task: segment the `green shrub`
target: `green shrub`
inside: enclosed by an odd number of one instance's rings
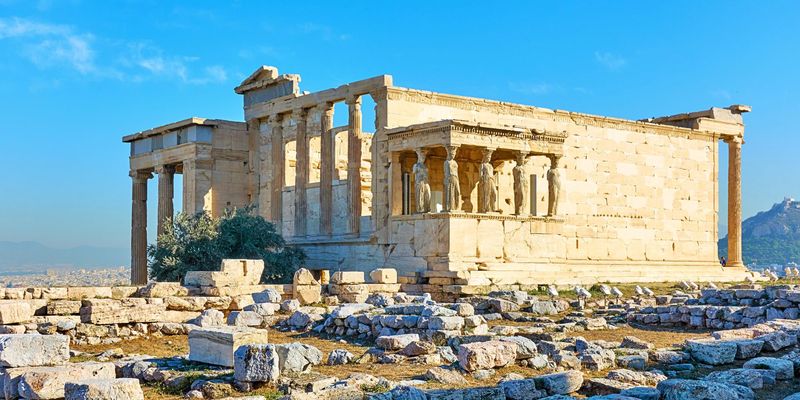
[[[256,214],[253,206],[226,212],[222,217],[215,219],[205,213],[189,214],[178,213],[155,244],[148,246],[150,277],[158,281],[181,281],[188,271],[209,271],[218,270],[222,259],[228,258],[243,259],[264,259],[265,266],[262,283],[290,282],[293,274],[305,259],[304,253],[299,249],[287,245],[273,224]]]

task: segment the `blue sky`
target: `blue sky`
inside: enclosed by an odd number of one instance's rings
[[[0,210],[0,240],[35,240],[54,247],[90,245],[126,248],[129,242],[130,190],[127,162],[128,149],[119,139],[126,134],[192,116],[242,120],[241,98],[231,90],[260,64],[275,65],[284,73],[302,74],[301,89],[315,91],[379,74],[393,74],[396,85],[632,119],[672,114],[740,103],[754,106],[747,116],[743,190],[745,217],[767,208],[787,195],[798,195],[797,153],[800,143],[795,120],[800,110],[800,31],[797,27],[800,2],[686,1],[658,2],[625,1],[488,3],[484,2],[242,2],[26,1],[0,0]],[[155,207],[155,185],[152,181],[150,206]],[[721,218],[725,218],[723,185]]]

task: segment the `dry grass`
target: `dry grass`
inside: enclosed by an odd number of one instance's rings
[[[71,348],[82,352],[96,354],[111,349],[119,348],[126,354],[144,354],[156,357],[171,357],[177,355],[185,355],[189,353],[188,337],[184,335],[182,336],[149,336],[128,340],[124,340],[116,344],[84,345],[71,345]]]

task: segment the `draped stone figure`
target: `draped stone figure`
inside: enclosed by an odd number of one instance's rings
[[[444,187],[445,191],[444,196],[444,211],[458,211],[460,207],[461,196],[459,179],[458,164],[455,158],[458,147],[454,146],[446,146],[447,158],[444,164]]]
[[[479,212],[494,212],[497,208],[497,192],[496,181],[494,173],[494,168],[491,163],[492,149],[485,149],[483,152],[483,158],[480,170],[480,179],[479,183],[481,191],[481,197],[479,200]]]
[[[560,173],[558,167],[560,157],[556,156],[549,156],[551,163],[550,168],[547,173],[548,185],[548,216],[553,216],[557,215],[559,196],[561,186],[560,177]]]
[[[413,171],[415,179],[416,209],[417,213],[425,213],[430,212],[431,194],[429,180],[428,169],[425,163],[427,152],[427,150],[419,148],[421,149],[416,149],[417,157],[417,161],[413,167]]]
[[[516,164],[513,169],[514,189],[514,207],[516,215],[528,215],[528,209],[529,178],[525,168],[526,153],[521,152],[516,155]]]

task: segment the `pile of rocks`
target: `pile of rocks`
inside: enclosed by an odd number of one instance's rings
[[[90,362],[70,363],[69,336],[60,335],[5,334],[0,336],[0,391],[7,400],[16,399],[102,399],[141,400],[143,396],[138,380],[117,380],[115,364],[107,362]]]
[[[753,326],[768,321],[782,319],[798,319],[800,315],[800,292],[794,285],[780,285],[762,289],[757,287],[733,289],[702,289],[700,298],[685,297],[671,300],[670,303],[651,307],[645,307],[628,315],[628,320],[635,323],[668,326],[682,326],[693,328],[730,329]]]

